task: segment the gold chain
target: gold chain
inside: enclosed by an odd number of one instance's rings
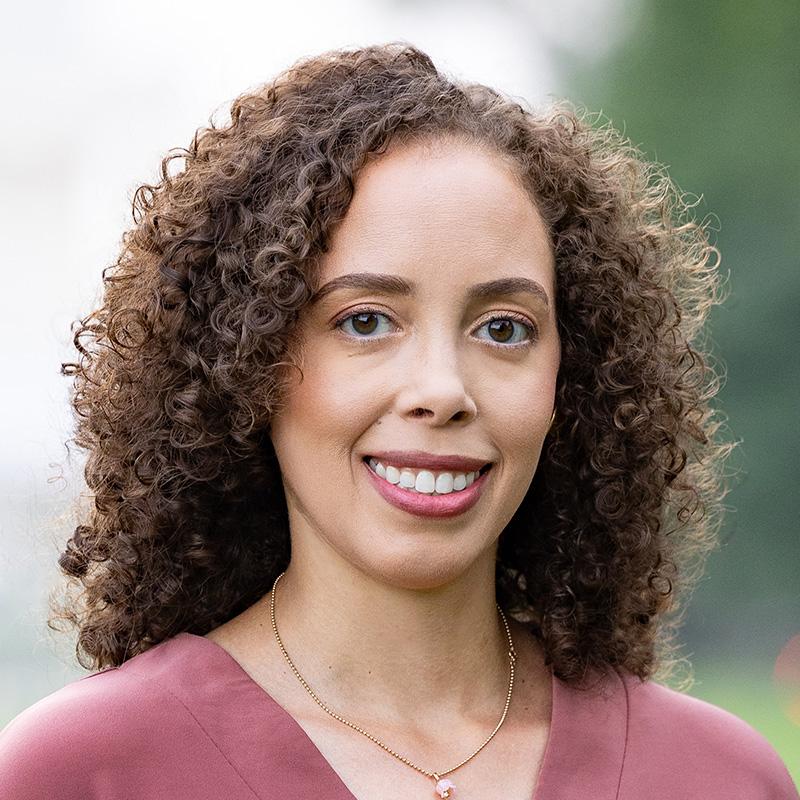
[[[450,791],[456,787],[450,782],[441,782],[441,777],[451,773],[469,761],[483,749],[495,735],[504,722],[510,705],[514,681],[514,667],[516,655],[511,634],[505,615],[499,605],[497,605],[508,639],[510,672],[509,684],[504,708],[499,722],[491,734],[472,754],[451,768],[438,772],[430,771],[418,766],[405,757],[397,753],[375,737],[360,727],[338,715],[324,704],[314,692],[297,669],[288,654],[279,635],[275,617],[275,595],[278,582],[285,572],[281,572],[275,580],[272,589],[270,601],[270,612],[272,625],[275,636],[282,653],[294,674],[316,703],[328,714],[335,719],[362,734],[396,758],[421,773],[437,781],[437,791],[443,799],[449,797]],[[440,788],[439,783],[449,784]]]

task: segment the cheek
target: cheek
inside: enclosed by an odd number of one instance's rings
[[[508,492],[506,499],[510,507],[515,507],[523,498],[531,484],[540,460],[542,449],[548,430],[554,402],[555,380],[551,376],[538,373],[535,378],[511,381],[503,384],[502,388],[495,387],[492,402],[493,414],[484,416],[488,424],[491,417],[491,429],[488,433],[496,443],[503,460],[502,466]]]
[[[330,466],[332,460],[339,462],[352,456],[352,449],[359,436],[374,422],[376,407],[380,400],[380,381],[376,382],[374,372],[358,366],[359,358],[344,358],[321,350],[312,357],[308,355],[304,362],[304,380],[300,380],[299,372],[286,392],[286,400],[283,411],[274,419],[272,424],[273,442],[277,451],[287,457],[291,452],[299,459],[302,453],[315,464]]]
[[[506,443],[517,448],[525,448],[543,436],[547,428],[552,411],[553,397],[552,391],[540,385],[524,391],[501,393],[503,419],[502,434]]]
[[[506,478],[515,488],[511,493],[516,498],[511,500],[519,503],[530,486],[538,467],[545,436],[544,428],[540,426],[535,428],[529,428],[525,432],[520,426],[512,438],[507,437],[502,446],[504,461],[503,465]]]
[[[492,410],[491,417],[494,423],[501,427],[494,432],[506,443],[517,443],[522,447],[527,447],[532,441],[543,436],[548,426],[554,403],[557,373],[557,361],[551,362],[543,357],[525,365],[513,365],[514,368],[495,373],[483,381],[480,390],[479,402]]]

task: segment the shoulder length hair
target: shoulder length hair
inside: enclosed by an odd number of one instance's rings
[[[76,424],[75,443],[88,453],[84,476],[92,499],[58,559],[68,583],[65,602],[51,605],[50,627],[66,622],[78,629],[76,656],[90,670],[113,666],[184,630],[203,635],[262,598],[290,558],[288,519],[279,470],[268,434],[270,418],[279,409],[288,369],[297,366],[293,335],[300,312],[314,293],[317,260],[326,250],[333,226],[346,215],[358,169],[392,142],[455,137],[491,148],[512,163],[549,229],[556,262],[557,314],[562,356],[556,391],[556,416],[528,494],[499,539],[497,573],[497,601],[540,639],[555,675],[575,685],[589,667],[621,666],[644,679],[674,663],[676,630],[687,594],[715,543],[723,495],[722,464],[732,446],[714,438],[722,424],[709,404],[720,384],[700,341],[708,310],[721,299],[715,247],[662,167],[647,161],[609,125],[595,125],[565,101],[537,114],[488,86],[456,81],[440,73],[426,54],[404,42],[331,52],[298,62],[268,83],[233,101],[229,124],[200,128],[189,146],[164,156],[158,184],[140,186],[133,199],[133,227],[124,234],[117,262],[104,270],[102,303],[74,326],[78,361],[61,365],[74,382],[71,398]],[[173,159],[183,159],[183,170],[168,170]]]

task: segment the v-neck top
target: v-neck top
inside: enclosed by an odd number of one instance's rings
[[[0,731],[0,800],[239,800],[309,800],[357,800],[297,721],[264,690],[222,646],[202,636],[183,632],[114,667],[77,679],[25,709]],[[639,800],[643,797],[715,800],[800,800],[784,762],[766,739],[743,720],[721,708],[619,669],[588,673],[593,689],[577,689],[552,675],[552,710],[547,745],[533,797],[514,800]],[[498,767],[498,783],[513,763]]]

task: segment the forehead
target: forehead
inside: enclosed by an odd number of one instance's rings
[[[422,229],[434,229],[447,225],[464,227],[478,225],[490,233],[499,224],[528,221],[537,216],[534,204],[509,163],[497,153],[484,147],[456,140],[413,143],[397,146],[371,162],[356,175],[353,199],[347,213],[351,227],[374,229],[379,226],[395,227],[394,223],[414,223]]]
[[[415,273],[418,283],[437,275],[452,278],[474,276],[475,272],[490,278],[533,271],[552,286],[552,249],[548,232],[532,200],[507,160],[488,148],[455,140],[402,144],[375,158],[356,175],[354,195],[345,217],[332,233],[330,249],[323,260],[321,278],[328,280],[344,273],[369,271]]]

